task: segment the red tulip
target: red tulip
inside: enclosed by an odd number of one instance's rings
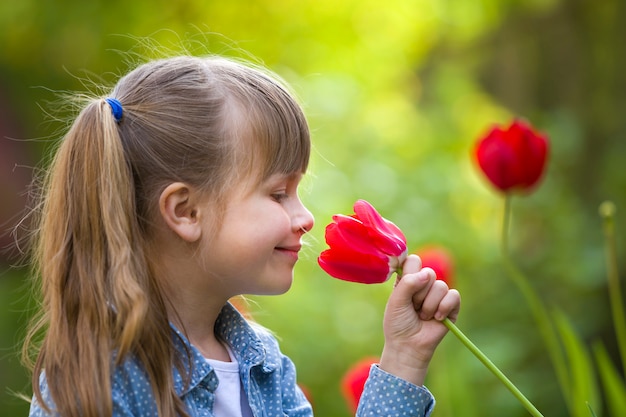
[[[377,363],[379,359],[375,357],[371,357],[362,359],[349,368],[341,380],[341,391],[343,396],[346,401],[348,406],[353,414],[355,413],[367,379],[369,375],[370,369],[372,364]]]
[[[475,149],[475,155],[479,166],[495,187],[506,193],[510,191],[529,191],[540,179],[544,170],[548,152],[548,144],[547,137],[534,131],[532,127],[518,120],[514,120],[508,128],[504,129],[499,126],[494,127],[482,138],[478,142]]]
[[[421,258],[423,268],[424,267],[428,267],[434,270],[438,279],[443,280],[451,289],[454,285],[454,266],[452,257],[448,251],[444,248],[439,246],[426,246],[414,252]]]
[[[318,259],[319,264],[323,270],[333,277],[347,281],[371,284],[386,282],[402,264],[407,255],[407,249],[406,238],[400,229],[389,221],[381,217],[371,204],[363,200],[358,200],[354,205],[355,214],[351,216],[339,215],[333,215],[333,222],[326,227],[325,235],[326,241],[330,248],[321,253]]]

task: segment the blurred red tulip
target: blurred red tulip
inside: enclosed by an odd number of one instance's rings
[[[339,215],[333,215],[333,222],[326,227],[325,238],[330,248],[321,253],[318,259],[319,264],[323,270],[333,277],[347,281],[371,284],[385,282],[400,267],[407,255],[406,237],[396,225],[381,217],[371,204],[363,200],[358,200],[354,205],[355,214],[351,216]]]
[[[367,357],[352,365],[344,375],[341,382],[341,392],[348,406],[352,413],[356,413],[357,407],[364,388],[365,383],[369,375],[371,365],[378,362],[380,358],[374,357]]]
[[[495,187],[503,192],[528,191],[541,179],[545,166],[549,147],[547,137],[534,131],[532,127],[518,120],[514,120],[509,127],[504,129],[499,126],[495,126],[483,137],[479,140],[475,148],[475,156],[480,167],[487,177]]]
[[[450,288],[454,288],[454,265],[452,256],[445,248],[438,246],[426,246],[414,252],[422,259],[422,266],[432,268],[437,275],[437,279],[443,280]]]

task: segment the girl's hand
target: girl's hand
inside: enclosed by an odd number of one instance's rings
[[[383,325],[385,344],[380,362],[381,369],[419,386],[423,385],[429,363],[436,348],[447,332],[447,328],[441,321],[447,317],[452,321],[456,320],[460,307],[460,296],[457,290],[449,289],[445,281],[437,280],[434,271],[429,268],[423,268],[419,257],[411,254],[403,264],[403,277],[397,281],[388,301],[384,317]]]

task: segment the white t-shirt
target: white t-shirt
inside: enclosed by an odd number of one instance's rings
[[[245,393],[242,387],[239,371],[239,366],[237,361],[229,347],[226,347],[232,362],[226,362],[205,358],[208,363],[213,367],[219,382],[218,386],[215,392],[215,399],[213,407],[213,415],[216,417],[252,417],[252,413]]]

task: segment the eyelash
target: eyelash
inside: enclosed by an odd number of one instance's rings
[[[288,198],[288,194],[286,193],[273,193],[275,194],[271,194],[271,198],[275,200],[275,201],[279,203],[283,201],[287,198]]]

